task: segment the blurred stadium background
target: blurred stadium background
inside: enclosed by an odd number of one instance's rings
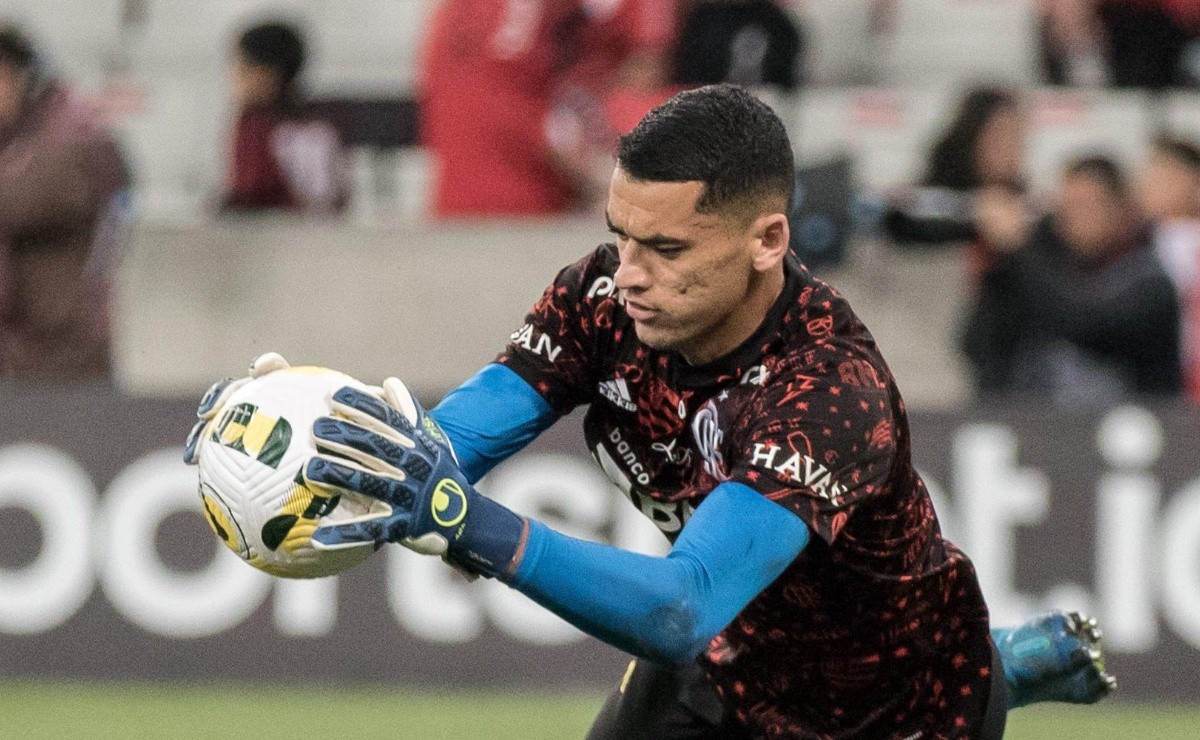
[[[417,738],[580,738],[625,660],[492,583],[469,589],[433,564],[390,552],[351,574],[313,584],[274,584],[217,550],[195,506],[194,480],[177,458],[195,399],[214,379],[241,372],[251,357],[268,350],[372,380],[397,374],[432,402],[496,354],[555,271],[606,238],[599,212],[541,219],[440,221],[430,218],[431,159],[414,132],[418,57],[435,0],[0,0],[0,18],[18,22],[44,47],[49,65],[92,97],[118,135],[136,174],[133,221],[115,280],[115,387],[4,383],[0,395],[0,737],[209,737],[279,732],[337,736],[353,732]],[[807,33],[806,81],[796,93],[763,92],[792,130],[800,167],[841,171],[826,187],[847,191],[831,208],[839,254],[820,271],[848,296],[882,345],[913,412],[917,459],[933,484],[949,532],[977,560],[996,618],[1007,622],[1052,605],[1090,608],[1106,625],[1121,692],[1098,709],[1041,707],[1011,714],[1010,738],[1196,738],[1200,728],[1200,419],[1184,402],[1047,413],[1041,408],[978,406],[956,343],[970,291],[959,250],[896,250],[873,228],[886,194],[919,178],[927,150],[968,86],[987,81],[1027,91],[1030,123],[1024,163],[1034,192],[1049,192],[1064,161],[1083,152],[1106,151],[1132,170],[1144,165],[1150,137],[1162,128],[1200,137],[1200,93],[1040,87],[1034,0],[897,0],[888,33],[873,31],[870,0],[794,0],[787,4]],[[391,134],[350,142],[352,192],[346,212],[334,220],[274,214],[220,218],[213,205],[223,181],[233,109],[227,90],[229,50],[239,28],[268,14],[303,22],[312,47],[306,84],[316,98],[375,102],[388,111]],[[485,490],[570,532],[647,550],[659,547],[657,532],[590,467],[577,431],[562,428],[489,477]]]

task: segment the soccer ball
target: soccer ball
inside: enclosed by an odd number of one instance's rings
[[[316,418],[329,414],[329,396],[344,385],[367,387],[345,374],[319,367],[297,367],[276,370],[256,378],[234,392],[204,431],[198,454],[199,490],[206,518],[219,539],[247,563],[272,575],[291,578],[312,578],[336,574],[365,560],[375,550],[373,543],[331,551],[316,550],[310,539],[318,524],[347,522],[390,510],[382,501],[351,494],[336,496],[304,484],[302,468],[316,451],[310,431]]]

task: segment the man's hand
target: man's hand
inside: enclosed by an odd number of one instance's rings
[[[314,547],[328,549],[354,546],[366,542],[397,542],[423,554],[440,556],[465,571],[493,577],[505,575],[516,556],[526,528],[524,519],[476,492],[458,466],[448,439],[399,380],[391,377],[384,382],[380,396],[352,387],[342,387],[331,399],[332,416],[317,419],[312,430],[318,452],[303,469],[308,483],[337,494],[351,492],[379,499],[390,505],[391,513],[356,522],[318,527],[313,536]]]
[[[975,207],[975,218],[977,229],[986,247],[993,252],[1006,254],[1018,251],[1025,245],[1033,226],[1034,216],[1024,196],[1002,187],[993,186],[984,189],[977,197]]]
[[[259,356],[252,363],[247,377],[239,378],[226,378],[213,384],[200,400],[197,410],[198,422],[194,425],[185,442],[184,461],[190,465],[198,464],[199,450],[205,431],[211,422],[219,416],[227,400],[239,389],[254,379],[275,371],[290,367],[289,363],[278,353],[270,352]]]

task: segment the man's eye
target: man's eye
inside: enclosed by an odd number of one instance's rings
[[[654,248],[656,253],[667,258],[673,258],[679,256],[684,250],[684,248],[680,246],[659,246]]]

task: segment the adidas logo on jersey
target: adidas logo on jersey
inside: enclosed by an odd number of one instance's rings
[[[627,384],[624,378],[615,378],[617,379],[602,381],[599,383],[598,390],[601,396],[620,408],[631,412],[635,412],[637,408],[631,397]]]

